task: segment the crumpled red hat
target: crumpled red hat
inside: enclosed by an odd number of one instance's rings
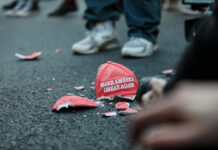
[[[52,109],[52,111],[58,111],[63,108],[68,108],[69,106],[72,107],[90,107],[97,108],[98,106],[95,102],[86,98],[85,98],[78,96],[64,96],[60,98],[55,104]]]
[[[134,100],[137,91],[138,85],[138,81],[135,75],[131,70],[124,66],[120,64],[109,61],[109,62],[106,63],[100,66],[99,70],[97,74],[96,83],[96,95],[97,99],[109,99],[111,100],[116,96],[122,97],[127,99]]]

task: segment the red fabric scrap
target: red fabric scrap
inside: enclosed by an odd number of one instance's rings
[[[20,59],[26,60],[30,60],[37,59],[41,54],[41,52],[35,52],[30,55],[27,55],[27,56],[17,53],[14,55]]]
[[[64,96],[60,98],[55,104],[52,109],[52,111],[58,111],[63,108],[68,108],[69,106],[72,107],[90,107],[97,108],[98,106],[95,102],[86,98],[85,98],[78,96]]]
[[[116,109],[119,110],[125,110],[129,108],[129,103],[125,102],[118,102],[116,105]]]
[[[57,51],[55,52],[60,53],[64,51],[62,48],[61,48],[55,50]]]
[[[163,70],[162,73],[164,74],[168,74],[173,72],[173,69],[165,69],[167,70]]]
[[[130,114],[134,114],[138,112],[137,110],[131,108],[127,108],[126,110],[118,112],[120,113],[118,114],[126,115]]]

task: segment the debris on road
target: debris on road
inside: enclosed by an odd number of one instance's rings
[[[85,87],[83,86],[75,86],[74,89],[77,90],[84,90]]]
[[[52,91],[54,89],[50,88],[47,88],[47,91]]]
[[[163,74],[169,74],[173,72],[173,69],[165,69],[167,70],[163,70],[162,73]]]
[[[89,88],[91,88],[91,89],[95,90],[95,87],[93,86]]]
[[[135,75],[131,70],[124,66],[120,64],[109,61],[109,62],[106,63],[100,66],[97,74],[96,83],[96,93],[97,99],[106,99],[113,100],[114,96],[119,96],[126,99],[133,100],[134,100],[137,91],[138,85],[138,81]]]
[[[114,103],[112,102],[110,102],[109,105],[114,105]]]
[[[113,112],[107,112],[102,114],[103,117],[110,117],[117,116],[117,112],[115,111],[111,111]]]
[[[118,112],[120,113],[118,114],[125,115],[135,114],[139,111],[136,110],[131,108],[127,108],[126,110]]]
[[[103,104],[103,102],[99,101],[95,101],[96,104],[99,105]]]
[[[124,110],[128,109],[130,104],[126,102],[118,102],[116,105],[116,109],[119,110]]]
[[[77,107],[84,107],[97,108],[98,106],[95,102],[89,99],[78,96],[64,96],[60,98],[55,104],[52,109],[52,111],[58,111],[62,109],[62,108]]]
[[[55,50],[56,53],[60,53],[64,51],[62,48],[59,48]]]
[[[79,96],[83,97],[87,97],[83,94],[80,94],[79,92]]]
[[[41,54],[41,52],[35,52],[29,55],[24,55],[17,53],[15,53],[15,56],[22,60],[33,60],[38,58]]]
[[[68,96],[74,96],[76,94],[71,93],[67,93]]]

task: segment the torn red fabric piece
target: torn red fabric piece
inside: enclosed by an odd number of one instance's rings
[[[97,99],[107,99],[111,100],[115,97],[113,96],[118,96],[127,99],[134,100],[137,91],[138,85],[138,81],[135,75],[131,70],[124,66],[120,64],[109,61],[109,62],[106,63],[100,66],[99,70],[97,74],[96,81],[96,95]]]
[[[50,88],[47,88],[47,91],[52,91],[54,89]]]
[[[55,104],[52,109],[52,111],[58,111],[63,108],[74,107],[88,107],[97,108],[98,106],[95,102],[86,98],[85,98],[78,96],[64,96],[60,98]]]
[[[64,51],[62,48],[61,48],[55,50],[57,51],[55,52],[60,53]]]
[[[129,108],[129,103],[125,102],[118,102],[116,105],[116,109],[119,110],[125,110]]]
[[[41,54],[41,52],[35,52],[30,55],[27,55],[27,56],[17,53],[14,55],[20,59],[25,60],[30,60],[37,59]]]
[[[163,70],[162,73],[164,74],[168,74],[173,72],[173,69],[165,69],[167,70]]]
[[[116,116],[117,115],[116,111],[111,111],[113,112],[107,112],[102,114],[103,117],[109,117]]]
[[[126,115],[130,114],[134,114],[138,112],[137,110],[131,108],[127,108],[126,110],[118,112],[120,113],[118,114]]]
[[[83,90],[84,88],[84,86],[75,86],[74,89],[77,90]]]

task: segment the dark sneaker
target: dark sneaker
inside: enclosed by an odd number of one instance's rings
[[[12,9],[17,5],[18,1],[16,0],[12,2],[3,6],[3,8],[2,6],[3,10],[11,10]]]
[[[167,81],[169,81],[172,76],[174,75],[174,71],[170,69],[168,70],[163,71],[161,75],[157,75],[152,77],[146,77],[142,78],[139,82],[139,84],[136,95],[135,100],[141,104],[142,100],[143,99],[141,99],[144,94],[151,90],[149,85],[150,81],[150,79],[154,77],[155,78],[163,79]]]
[[[25,17],[34,15],[40,12],[39,11],[38,1],[36,2],[28,1],[24,7],[19,11],[16,13],[16,16],[21,17]]]
[[[76,11],[78,8],[76,2],[74,2],[74,1],[70,3],[64,2],[55,10],[52,12],[47,15],[49,16],[62,16],[70,12]]]

